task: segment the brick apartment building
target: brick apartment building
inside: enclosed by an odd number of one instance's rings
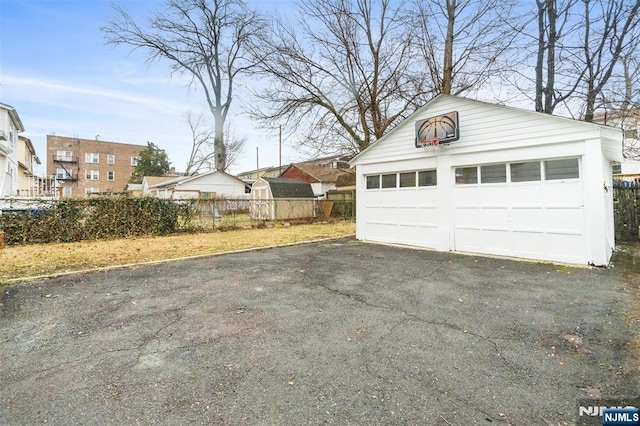
[[[47,135],[47,176],[55,178],[58,183],[58,189],[60,197],[85,197],[91,193],[112,193],[123,192],[128,181],[135,168],[139,153],[146,148],[146,145],[136,145],[114,142],[59,136]]]

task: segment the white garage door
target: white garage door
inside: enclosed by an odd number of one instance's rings
[[[586,262],[586,252],[584,194],[578,158],[557,160],[536,161],[455,168],[454,199],[454,250],[459,251],[483,253],[581,263]]]
[[[364,208],[367,212],[364,221],[366,240],[412,245],[426,247],[434,247],[434,243],[438,229],[436,213],[438,206],[435,170],[422,170],[397,173],[379,174],[367,176],[366,185],[367,189]]]

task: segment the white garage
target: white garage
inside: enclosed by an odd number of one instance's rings
[[[357,187],[357,236],[358,240],[403,244],[440,250],[491,254],[570,263],[607,265],[614,248],[613,209],[611,162],[622,160],[622,133],[619,129],[451,96],[439,95],[350,161],[356,167]]]

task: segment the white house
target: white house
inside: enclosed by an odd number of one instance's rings
[[[607,265],[614,249],[614,234],[611,162],[622,160],[622,130],[614,128],[446,95],[439,95],[351,160],[350,164],[356,167],[357,199],[357,236],[359,240],[402,244],[439,250],[479,253],[582,264]],[[417,141],[433,141],[434,137],[439,139],[438,147],[422,148]]]
[[[0,197],[11,196],[16,195],[18,188],[18,149],[17,145],[19,133],[25,130],[16,109],[9,105],[0,103]]]
[[[167,182],[171,180],[175,180],[178,176],[143,176],[143,177],[140,189],[143,196],[151,196],[158,197],[158,192],[164,194],[164,190],[152,190],[151,188],[155,187],[162,183]],[[167,197],[161,197],[164,198],[169,198]],[[187,178],[183,176],[183,178]]]
[[[190,199],[194,198],[207,199],[218,198],[222,197],[232,199],[249,198],[249,187],[241,180],[224,172],[214,170],[199,175],[191,176],[179,176],[148,187],[148,195],[166,199]]]

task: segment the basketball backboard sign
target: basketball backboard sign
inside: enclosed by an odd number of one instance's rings
[[[429,140],[438,139],[439,144],[444,144],[459,140],[458,112],[454,111],[449,113],[432,117],[422,120],[416,122],[416,134],[415,145],[418,149],[424,146],[424,142]]]

